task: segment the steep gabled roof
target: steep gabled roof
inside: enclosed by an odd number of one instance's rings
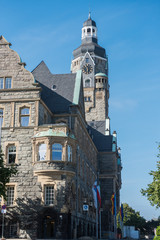
[[[93,137],[93,141],[99,152],[111,152],[112,150],[112,140],[113,136],[111,135],[104,135],[105,131],[105,121],[90,121],[92,122],[88,122],[89,128],[91,132]]]
[[[52,74],[49,70],[43,60],[32,72],[34,76],[36,81],[39,83],[42,88],[42,92],[41,95],[42,99],[53,113],[65,113],[69,111],[69,106],[72,104],[79,104],[80,93],[81,83],[80,85],[81,80],[78,75],[82,75],[79,73],[75,74],[77,73],[63,74]]]

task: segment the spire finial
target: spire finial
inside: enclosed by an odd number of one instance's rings
[[[91,13],[89,9],[89,12],[88,19],[91,19]]]

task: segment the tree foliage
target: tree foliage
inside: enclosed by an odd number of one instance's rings
[[[152,206],[156,206],[156,208],[159,208],[160,206],[160,161],[157,161],[157,169],[156,171],[152,171],[149,173],[153,178],[153,179],[152,183],[148,184],[148,187],[144,190],[145,189],[141,189],[141,192],[143,196],[146,196]],[[159,151],[159,155],[158,153],[157,157],[160,158],[160,145],[158,147]]]
[[[10,178],[17,173],[17,169],[16,166],[12,165],[10,167],[6,167],[4,166],[3,155],[2,151],[0,149],[0,196],[1,196],[5,197],[3,198],[6,199],[6,184],[9,183]]]
[[[124,220],[123,222],[125,226],[135,226],[135,228],[141,230],[142,232],[146,223],[146,219],[141,216],[140,217],[140,212],[138,211],[136,211],[126,203],[124,203],[123,206],[124,216]]]

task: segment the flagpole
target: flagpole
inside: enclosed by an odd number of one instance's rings
[[[98,240],[98,206],[96,209],[96,239]]]

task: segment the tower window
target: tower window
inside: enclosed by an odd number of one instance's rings
[[[91,83],[90,79],[86,79],[88,80],[85,80],[85,87],[90,87]]]
[[[95,30],[95,29],[92,30],[94,34]]]
[[[90,27],[89,29],[88,27],[87,32],[90,33],[91,31]]]

